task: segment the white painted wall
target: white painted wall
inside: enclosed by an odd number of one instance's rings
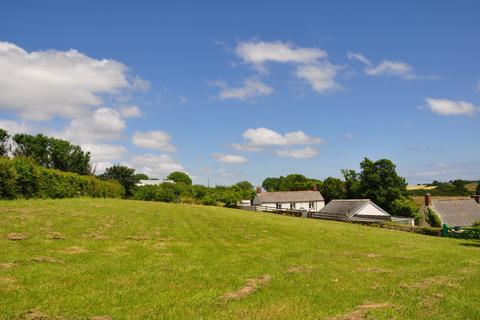
[[[389,216],[389,215],[379,209],[372,204],[370,203],[369,203],[359,211],[356,215],[362,216],[360,215],[367,216]]]
[[[295,209],[297,210],[304,209],[309,212],[309,202],[295,202]],[[310,211],[318,211],[324,207],[326,202],[322,201],[315,201],[314,204],[314,208]],[[262,203],[261,206],[265,206],[271,208],[276,209],[276,203]],[[281,203],[281,208],[284,209],[292,209],[289,202],[287,203]]]

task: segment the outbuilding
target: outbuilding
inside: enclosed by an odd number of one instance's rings
[[[392,219],[391,215],[385,211],[369,199],[342,199],[340,200],[331,200],[326,206],[320,210],[319,214],[315,214],[314,217],[331,220],[354,222],[368,222],[373,223],[378,222],[391,221]]]

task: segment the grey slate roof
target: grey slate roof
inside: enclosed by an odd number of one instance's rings
[[[321,201],[325,200],[319,191],[308,190],[306,191],[293,191],[271,192],[265,192],[257,194],[256,195],[253,201],[253,205],[260,205],[263,203],[277,203],[300,202]]]
[[[347,200],[333,200],[328,203],[325,207],[320,210],[319,218],[323,218],[327,219],[349,221],[380,221],[389,220],[390,216],[384,210],[379,207],[369,199],[349,199]],[[369,203],[370,203],[381,211],[387,214],[389,216],[355,216],[356,213]]]
[[[475,222],[480,220],[480,205],[473,199],[449,200],[444,200],[432,199],[432,208],[442,221],[442,224],[446,224],[450,226],[471,226]]]

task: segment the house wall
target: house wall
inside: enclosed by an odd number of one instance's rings
[[[302,208],[308,211],[309,209],[309,202],[295,202],[295,209],[298,210],[302,209]],[[315,201],[313,211],[318,211],[325,206],[325,205],[324,201]],[[271,208],[276,209],[276,207],[277,203],[262,203],[261,206],[265,206]],[[284,209],[292,209],[289,202],[286,203],[281,203],[281,208]]]
[[[356,215],[361,216],[390,216],[384,212],[376,207],[370,203],[369,203],[359,211]]]

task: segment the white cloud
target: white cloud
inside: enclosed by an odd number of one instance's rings
[[[403,62],[395,61],[383,60],[381,63],[374,67],[367,67],[365,71],[369,75],[375,76],[384,75],[399,76],[405,79],[412,79],[416,78],[414,71],[412,66],[408,64]]]
[[[11,135],[13,135],[19,133],[31,133],[31,126],[27,124],[27,123],[23,121],[11,120],[0,120],[0,128],[5,130]]]
[[[156,130],[158,131],[152,131],[142,132],[138,131],[134,133],[132,140],[133,144],[139,147],[161,151],[166,152],[175,152],[176,148],[171,143],[171,136],[167,133],[162,131]]]
[[[369,59],[366,58],[363,54],[351,52],[348,52],[347,55],[348,59],[351,60],[357,60],[360,62],[364,63],[364,64],[369,66],[372,64]]]
[[[354,135],[350,133],[347,133],[344,135],[345,139],[350,140],[354,138]]]
[[[150,154],[144,154],[146,155],[137,156],[132,159],[132,164],[137,168],[139,172],[143,172],[149,176],[159,178],[166,176],[172,172],[176,171],[180,171],[185,172],[184,167],[173,159],[168,155],[163,155],[157,156]]]
[[[219,153],[215,153],[211,155],[213,156],[212,157],[219,162],[223,163],[232,164],[243,164],[248,162],[248,159],[244,157],[239,155],[235,155]]]
[[[370,60],[363,55],[359,53],[348,52],[347,56],[351,60],[356,60],[366,65],[364,72],[368,75],[373,76],[387,75],[392,76],[398,76],[406,80],[418,78],[415,73],[413,67],[407,63],[399,61],[383,60],[376,66],[372,64]]]
[[[65,130],[54,135],[58,136],[76,143],[91,143],[102,140],[115,140],[120,138],[126,127],[126,123],[124,119],[122,119],[120,112],[114,109],[108,108],[100,108],[87,116],[72,120]]]
[[[91,159],[92,163],[95,163],[111,161],[119,161],[127,150],[124,146],[119,145],[105,144],[100,144],[89,143],[81,145],[82,150],[91,152]]]
[[[235,49],[236,54],[246,62],[254,65],[258,69],[262,71],[266,71],[264,64],[268,62],[291,63],[296,63],[303,64],[312,63],[327,57],[327,53],[321,49],[315,48],[305,48],[297,47],[291,43],[289,43],[278,41],[273,42],[253,41],[249,41],[245,42],[239,42]]]
[[[298,159],[308,159],[313,157],[317,155],[318,151],[315,149],[311,147],[304,147],[306,148],[277,150],[276,154],[283,157],[286,157]]]
[[[266,128],[255,128],[257,129],[250,128],[244,132],[242,136],[247,141],[243,144],[233,144],[234,148],[241,151],[259,151],[266,147],[271,146],[305,145],[318,144],[322,143],[322,139],[306,135],[303,131],[298,131],[282,134]]]
[[[476,112],[480,112],[480,108],[473,105],[472,103],[464,101],[457,101],[445,99],[426,98],[427,107],[434,113],[441,115],[447,116],[452,115],[461,115],[474,116]]]
[[[225,83],[221,81],[214,83],[222,89],[218,97],[221,99],[233,99],[244,100],[257,97],[270,95],[275,90],[262,82],[254,78],[250,78],[245,80],[242,86],[233,88],[227,87]]]
[[[120,114],[125,118],[130,118],[141,117],[142,115],[140,108],[137,106],[131,106],[127,107],[122,107],[120,110]]]
[[[332,91],[338,90],[343,88],[335,80],[338,70],[343,67],[333,65],[328,62],[314,65],[303,65],[298,67],[296,71],[296,76],[306,81],[311,85],[312,89],[319,93],[326,93]]]
[[[107,59],[97,60],[75,50],[62,51],[52,50],[28,52],[12,43],[0,42],[0,109],[16,111],[23,119],[38,120],[48,120],[55,116],[75,118],[84,115],[92,108],[101,106],[103,102],[102,96],[120,94],[122,90],[142,88],[146,88],[146,81],[136,77],[131,83],[128,79],[128,68],[121,63],[114,60]]]
[[[101,162],[97,162],[92,165],[92,169],[93,169],[95,174],[101,174],[105,172],[106,168],[108,168],[114,165],[112,162],[107,161],[103,161]]]

